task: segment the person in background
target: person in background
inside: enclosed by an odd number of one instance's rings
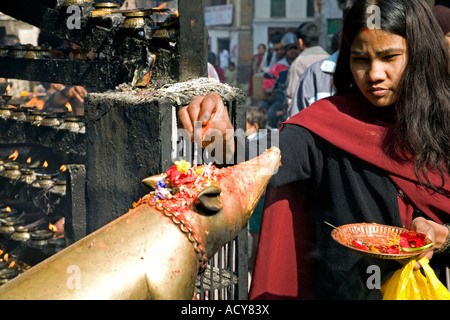
[[[268,114],[268,126],[273,129],[278,128],[279,123],[286,111],[286,91],[285,86],[287,74],[290,67],[299,54],[299,49],[297,37],[294,33],[288,32],[283,36],[282,43],[285,54],[284,58],[273,65],[269,72],[274,77],[271,79],[264,79],[263,84],[263,90],[267,96],[273,96],[273,97],[268,104],[262,104],[268,101],[260,101],[260,105],[267,108]]]
[[[238,76],[236,67],[234,62],[230,60],[228,68],[225,71],[225,73],[226,83],[232,86],[237,86],[237,76]]]
[[[291,117],[314,102],[320,99],[325,98],[334,94],[333,76],[336,66],[337,61],[340,37],[340,30],[333,35],[331,46],[332,55],[326,59],[315,62],[304,72],[300,79],[293,99],[288,111],[288,117]]]
[[[226,81],[225,75],[223,69],[218,65],[217,64],[217,58],[216,54],[210,51],[209,53],[208,51],[208,61],[214,68],[218,76],[221,83],[225,83]]]
[[[84,115],[84,97],[88,94],[88,90],[82,86],[75,86],[64,86],[59,90],[55,91],[45,102],[44,109],[54,110],[56,109],[63,108],[63,110],[68,111],[67,103],[70,103],[71,112],[75,115]]]
[[[58,84],[52,84],[57,86],[59,89],[49,96],[45,103],[44,108],[49,110],[62,109],[68,112],[67,103],[69,103],[72,110],[71,114],[79,116],[84,116],[84,97],[90,92],[97,91],[93,88],[88,88],[78,85],[71,85],[67,86]],[[69,57],[71,60],[84,59],[88,59],[93,60],[95,57],[95,52],[87,51],[73,43],[69,43],[70,50]]]
[[[449,53],[450,51],[450,8],[446,7],[442,5],[436,5],[433,9],[433,13],[437,20],[444,34],[444,38],[449,48]]]
[[[372,273],[368,267],[376,266],[380,285],[402,266],[397,261],[373,258],[353,251],[336,242],[331,236],[332,229],[325,221],[335,226],[363,222],[400,227],[424,234],[434,245],[428,250],[422,251],[416,259],[427,258],[441,281],[445,282],[445,267],[450,260],[450,142],[450,77],[448,48],[441,34],[441,30],[426,0],[376,0],[380,10],[380,29],[369,29],[367,23],[374,0],[357,0],[344,18],[341,44],[334,77],[335,95],[319,100],[284,123],[279,132],[279,147],[281,151],[281,165],[267,187],[257,256],[249,298],[254,299],[382,299],[378,286],[368,286]],[[197,98],[190,105],[180,109],[177,114],[183,126],[196,137],[201,135],[201,128],[194,130],[192,123],[201,119],[204,125],[211,124],[222,133],[229,151],[234,153],[232,126],[222,100],[216,92]]]
[[[222,47],[219,50],[219,66],[223,69],[221,70],[225,70],[228,68],[230,59],[230,56],[229,52],[226,48]]]
[[[271,51],[262,61],[260,66],[263,73],[264,72],[269,72],[272,66],[283,58],[285,54],[282,43],[281,43],[283,38],[283,34],[279,32],[275,32],[271,37],[272,48]]]
[[[266,50],[266,46],[263,44],[259,44],[257,48],[258,52],[254,55],[253,55],[251,63],[250,70],[248,86],[247,97],[253,98],[253,77],[256,73],[260,73],[263,71],[261,67],[261,64],[265,56]]]
[[[46,90],[48,96],[43,109],[50,110],[59,110],[70,111],[67,107],[66,103],[70,103],[71,113],[74,115],[84,115],[84,97],[91,91],[95,91],[94,89],[86,88],[84,86],[57,84],[59,83],[41,83]],[[70,50],[69,55],[69,59],[73,60],[86,59],[94,60],[95,56],[95,53],[84,49],[77,45],[61,39],[43,30],[40,30],[38,38],[38,46],[48,46],[54,49],[60,48],[62,46],[67,46]]]
[[[330,55],[321,47],[318,44],[320,33],[319,29],[315,23],[307,22],[302,24],[297,28],[296,33],[301,52],[292,64],[289,70],[286,82],[286,93],[288,105],[288,109],[292,107],[292,100],[296,92],[300,78],[302,75],[310,65],[320,60],[327,58]]]
[[[260,73],[263,72],[261,65],[266,53],[266,48],[265,44],[259,44],[257,48],[258,53],[254,55],[252,59],[251,69],[253,73],[252,74],[256,73]]]

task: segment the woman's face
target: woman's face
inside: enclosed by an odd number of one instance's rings
[[[398,35],[392,34],[379,29],[362,29],[355,38],[351,46],[350,65],[353,76],[358,87],[364,96],[374,105],[378,107],[384,107],[394,104],[398,98],[398,90],[399,82],[407,62],[407,50],[405,38]]]
[[[257,50],[258,48],[258,54],[263,55],[265,52],[265,47],[263,46],[258,46]]]

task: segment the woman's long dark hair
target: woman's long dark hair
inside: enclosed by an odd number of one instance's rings
[[[449,55],[443,34],[427,3],[422,0],[357,0],[345,16],[342,33],[340,51],[334,76],[334,83],[337,93],[351,92],[354,80],[350,67],[350,57],[351,45],[357,34],[361,30],[368,27],[368,20],[372,14],[367,12],[369,6],[374,5],[378,6],[381,18],[380,25],[382,30],[404,37],[407,44],[407,64],[399,84],[399,97],[395,105],[396,121],[390,126],[386,140],[386,151],[391,157],[415,162],[416,175],[421,183],[439,192],[442,186],[433,185],[428,178],[428,172],[435,171],[440,173],[443,186],[450,170],[450,86]]]

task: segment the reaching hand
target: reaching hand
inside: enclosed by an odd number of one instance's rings
[[[69,99],[71,98],[81,103],[84,103],[84,96],[88,95],[87,94],[87,90],[84,87],[80,86],[72,86],[65,88],[62,92],[65,98]]]
[[[439,248],[445,241],[448,235],[448,229],[444,226],[437,223],[420,217],[413,220],[411,225],[411,229],[418,233],[422,233],[426,234],[427,238],[434,242],[436,247]],[[423,254],[419,256],[419,258],[426,257],[429,261],[433,254],[433,250],[426,250]],[[419,269],[420,267],[419,263],[416,262],[415,269]]]
[[[187,130],[191,136],[191,141],[201,141],[203,149],[214,141],[219,135],[222,139],[225,156],[223,160],[228,161],[233,157],[234,151],[234,137],[233,135],[234,129],[232,125],[226,108],[220,95],[213,91],[205,96],[196,96],[189,105],[182,108],[178,111],[178,116],[183,128]]]

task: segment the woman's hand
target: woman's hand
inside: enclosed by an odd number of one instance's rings
[[[67,87],[61,91],[63,95],[66,99],[73,99],[78,102],[80,103],[84,103],[84,98],[87,94],[88,93],[86,89],[82,86],[69,86],[71,87]]]
[[[189,105],[181,108],[178,112],[178,116],[183,128],[189,132],[192,142],[201,142],[204,149],[218,138],[216,137],[222,137],[224,156],[222,159],[215,159],[219,162],[232,160],[234,153],[234,128],[229,117],[227,110],[220,95],[212,91],[205,96],[196,96]]]
[[[418,233],[422,233],[426,234],[427,238],[431,240],[435,244],[432,248],[436,249],[442,246],[445,242],[448,236],[448,229],[444,226],[433,221],[420,217],[413,219],[411,225],[411,229]],[[433,250],[427,250],[418,257],[419,259],[424,257],[430,260],[433,254]],[[418,262],[415,263],[415,269],[420,269],[420,266]]]

